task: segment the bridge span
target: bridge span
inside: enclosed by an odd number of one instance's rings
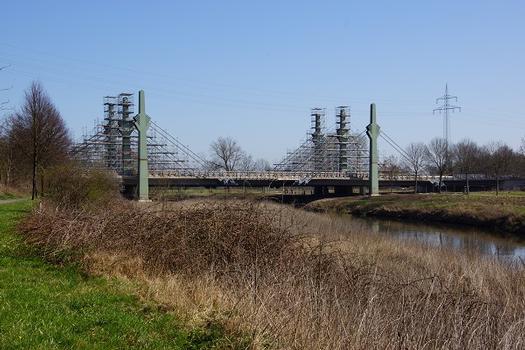
[[[150,172],[149,181],[149,186],[155,188],[166,188],[181,187],[185,188],[198,187],[214,188],[225,187],[250,187],[257,188],[308,187],[313,188],[315,193],[319,194],[331,192],[338,194],[368,194],[369,179],[367,173],[325,172],[275,171],[197,171],[175,172],[166,171]],[[379,173],[379,185],[380,189],[391,188],[413,188],[415,184],[415,176],[407,175],[398,175],[394,177]],[[421,175],[418,179],[418,192],[436,192],[439,181],[439,176]],[[462,191],[466,184],[466,180],[452,176],[444,176],[442,180],[445,189],[452,191]],[[488,190],[495,186],[495,179],[480,178],[469,180],[471,189]],[[123,186],[128,188],[128,192],[132,192],[137,184],[137,176],[120,176]],[[515,179],[502,179],[501,183],[502,189],[509,186],[516,187],[525,187],[525,180]]]
[[[150,187],[231,187],[235,186],[279,188],[284,187],[311,187],[316,194],[330,193],[350,194],[355,193],[375,195],[379,193],[379,187],[389,187],[406,188],[415,186],[415,177],[410,174],[387,175],[380,172],[377,144],[377,137],[385,137],[390,145],[398,145],[377,125],[375,104],[370,105],[370,124],[362,132],[350,129],[350,107],[340,106],[336,108],[336,130],[325,130],[324,125],[325,110],[317,107],[311,110],[311,131],[308,138],[294,150],[288,153],[271,170],[259,171],[229,171],[215,170],[219,165],[196,154],[186,145],[160,127],[146,114],[144,91],[139,91],[139,113],[134,115],[133,94],[127,93],[104,97],[104,122],[96,125],[92,133],[84,136],[82,141],[74,145],[72,155],[88,167],[104,168],[113,171],[120,179],[125,191],[143,200],[148,200]],[[429,192],[438,188],[439,176],[419,175],[417,185],[418,191]],[[463,189],[465,180],[444,176],[442,185],[455,191]],[[495,180],[487,179],[470,180],[471,188],[486,189],[494,186]]]

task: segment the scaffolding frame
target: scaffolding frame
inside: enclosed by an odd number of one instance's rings
[[[368,151],[365,132],[357,133],[351,131],[350,124],[350,119],[351,115],[349,106],[338,106],[335,111],[336,119],[336,126],[335,130],[326,131],[324,125],[325,113],[325,109],[316,107],[311,109],[311,131],[306,139],[297,148],[292,151],[287,153],[283,159],[275,165],[275,170],[284,171],[329,172],[339,172],[348,177],[362,177],[366,174],[368,155]]]
[[[96,121],[92,130],[84,133],[83,138],[72,147],[72,155],[85,166],[93,168],[108,169],[119,175],[128,176],[137,176],[138,162],[138,134],[135,126],[133,94],[129,93],[121,93],[116,96],[107,96],[103,97],[104,113],[104,119],[102,123]],[[150,174],[167,171],[181,175],[191,175],[205,167],[206,161],[193,152],[185,145],[153,122],[148,131],[147,140],[149,170]]]

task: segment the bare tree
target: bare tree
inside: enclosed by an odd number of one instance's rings
[[[244,156],[244,153],[241,148],[235,140],[230,137],[220,137],[210,145],[211,154],[212,158],[211,163],[216,167],[228,171],[232,171],[236,169]]]
[[[512,163],[515,158],[515,154],[513,150],[508,146],[500,142],[492,143],[486,146],[485,147],[485,157],[484,161],[488,174],[495,177],[496,181],[496,193],[498,196],[500,189],[500,180],[503,175],[508,175]]]
[[[40,83],[34,82],[26,92],[24,103],[19,112],[12,115],[9,119],[10,123],[9,128],[9,139],[22,162],[30,162],[31,174],[32,200],[37,196],[37,176],[40,175],[43,184],[44,169],[49,166],[61,162],[66,158],[71,142],[68,131],[60,114],[43,88]]]
[[[466,185],[466,190],[467,196],[470,192],[469,181],[469,174],[472,174],[479,162],[479,155],[480,153],[479,148],[476,143],[470,140],[466,139],[453,146],[452,151],[452,159],[454,164],[454,168],[460,173],[465,175]]]
[[[9,186],[10,182],[11,171],[13,162],[12,151],[11,145],[9,141],[9,137],[7,125],[7,121],[4,121],[0,126],[0,183],[2,183],[6,186]]]
[[[405,151],[407,158],[404,163],[407,168],[409,168],[414,175],[415,185],[414,192],[417,193],[418,191],[418,177],[424,165],[425,158],[426,146],[422,143],[412,143],[407,146]]]
[[[525,138],[524,136],[521,140],[521,144],[519,149],[518,154],[516,154],[517,159],[514,165],[514,173],[518,176],[522,177],[525,176]]]
[[[396,156],[392,155],[391,155],[384,159],[384,160],[380,165],[380,171],[385,174],[386,174],[390,182],[390,191],[393,192],[393,182],[399,174],[401,171],[401,167],[398,160]]]
[[[450,162],[449,149],[447,141],[443,138],[435,138],[430,141],[429,145],[425,149],[425,158],[430,171],[436,173],[439,177],[438,190],[441,194],[442,190],[443,176],[448,170],[450,166]]]
[[[242,152],[238,164],[238,169],[244,171],[254,171],[255,169],[255,162],[252,157],[251,155],[247,154],[244,152]]]
[[[269,161],[265,159],[261,158],[258,158],[254,163],[254,170],[261,171],[268,171],[272,170],[272,167]]]
[[[0,184],[3,182],[7,186],[9,183],[9,178],[10,170],[12,162],[11,163],[12,158],[10,154],[10,150],[11,148],[8,141],[9,139],[7,130],[7,121],[3,120],[0,124]],[[9,103],[8,99],[0,102],[0,111],[4,111],[6,109],[5,106]],[[9,66],[1,66],[0,71],[1,71],[7,68]],[[2,88],[0,91],[5,91],[9,89]]]
[[[266,160],[262,158],[256,159],[258,160],[253,160],[252,156],[244,152],[243,151],[241,158],[239,162],[239,167],[237,167],[241,170],[248,171],[267,171],[271,170],[271,166],[269,162]]]

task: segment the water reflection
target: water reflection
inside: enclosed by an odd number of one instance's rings
[[[414,240],[438,247],[446,247],[465,252],[475,252],[491,256],[495,256],[505,259],[525,261],[525,242],[521,241],[517,241],[510,238],[502,238],[481,229],[462,227],[454,227],[432,224],[421,224],[417,223],[371,218],[360,218],[348,216],[343,216],[342,220],[351,221],[351,225],[361,225],[365,227],[370,231],[380,234],[386,234],[401,240]]]

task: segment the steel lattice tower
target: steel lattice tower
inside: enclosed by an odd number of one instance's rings
[[[436,105],[441,101],[442,103],[439,107],[433,110],[433,113],[438,112],[441,114],[442,112],[444,113],[443,122],[443,137],[449,145],[450,142],[450,130],[449,113],[450,111],[454,112],[456,109],[462,111],[460,106],[451,105],[448,101],[454,100],[456,103],[458,99],[456,96],[449,95],[448,90],[448,84],[446,84],[445,93],[444,95],[436,99]]]

